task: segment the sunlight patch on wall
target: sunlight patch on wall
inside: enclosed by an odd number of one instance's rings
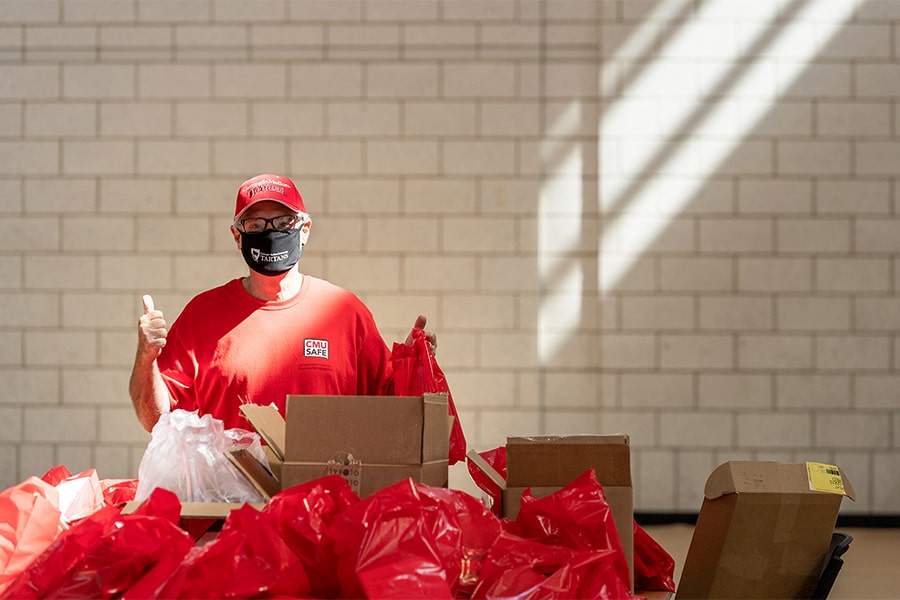
[[[584,171],[584,158],[577,144],[559,142],[573,137],[583,130],[583,117],[581,104],[573,102],[556,118],[547,136],[556,140],[542,145],[542,162],[545,166],[544,181],[549,182],[541,186],[537,215],[538,261],[538,275],[541,294],[537,317],[539,365],[547,364],[549,358],[558,355],[561,343],[579,328],[582,311],[582,298],[584,283],[584,263],[572,258],[584,248],[583,223],[583,210],[584,186],[581,178]]]
[[[759,3],[754,19],[723,19],[734,7],[734,0],[711,0],[687,20],[656,20],[652,13],[602,66],[603,108],[599,122],[599,209],[604,216],[599,245],[600,257],[598,278],[601,294],[616,290],[634,262],[654,250],[669,250],[659,236],[686,210],[702,188],[721,175],[769,170],[768,155],[746,139],[778,100],[798,81],[809,64],[852,15],[854,3],[829,0],[792,0],[777,8],[776,3]],[[660,3],[653,14],[676,14],[685,2],[674,0]]]

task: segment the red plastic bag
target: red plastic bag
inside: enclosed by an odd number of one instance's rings
[[[147,576],[156,577],[158,566],[165,575],[179,564],[193,543],[189,536],[169,518],[137,512],[130,515],[122,515],[117,507],[104,507],[82,520],[65,532],[8,587],[4,597],[19,598],[57,597],[64,598],[107,598],[120,597]],[[177,499],[165,490],[158,490],[163,504],[179,503]]]
[[[327,529],[337,516],[349,507],[361,501],[344,477],[334,474],[287,489],[272,497],[262,511],[270,514],[281,537],[299,559],[308,575],[313,596],[321,598],[336,597],[340,590],[336,572],[337,557],[326,538]]]
[[[467,466],[469,473],[475,484],[491,498],[491,509],[494,514],[499,517],[502,513],[502,489],[495,483],[479,468],[472,461],[467,459]],[[507,476],[506,457],[506,450],[505,445],[491,450],[477,453],[483,459],[505,480]]]
[[[675,591],[674,575],[675,565],[674,559],[647,533],[634,521],[633,528],[634,550],[634,571],[635,589],[646,590],[658,590]]]
[[[633,598],[628,587],[622,581],[617,569],[615,552],[611,550],[577,550],[557,545],[549,545],[520,537],[505,530],[492,547],[484,564],[478,584],[472,595],[471,599],[511,599],[521,600],[542,599],[593,598],[604,600],[616,600]]]
[[[48,470],[40,479],[51,485],[56,486],[73,475],[65,465],[58,465]]]
[[[454,598],[461,571],[461,555],[462,536],[457,516],[433,496],[423,495],[411,478],[383,489],[364,499],[341,514],[329,528],[328,535],[338,559],[337,572],[341,584],[340,596],[354,598]]]
[[[309,579],[299,559],[279,535],[273,516],[246,504],[230,512],[221,531],[213,541],[203,546],[193,548],[186,559],[161,590],[158,597],[213,598],[251,598],[263,596],[284,597],[307,597],[310,592]]]
[[[5,591],[2,598],[41,598],[49,596],[56,589],[58,584],[66,574],[75,570],[87,553],[112,526],[120,511],[117,507],[107,507],[82,520],[71,528],[63,532],[47,550],[33,561]]]
[[[179,524],[180,520],[181,502],[172,491],[161,489],[152,494],[133,511],[133,515],[158,517],[175,524]]]
[[[123,600],[160,598],[163,591],[174,574],[180,569],[183,562],[193,548],[186,543],[183,548],[180,544],[178,550],[170,555],[163,558],[141,578],[132,585],[122,596]],[[154,517],[176,524],[180,524],[180,516],[181,502],[173,492],[161,488],[156,490],[134,511],[134,515]]]
[[[351,506],[335,518],[328,529],[326,539],[337,561],[335,572],[341,587],[333,596],[360,598],[410,598],[415,597],[446,598],[465,597],[473,590],[484,559],[501,530],[500,522],[478,499],[462,491],[417,484],[408,479],[383,489]]]
[[[425,510],[433,510],[443,515],[436,515],[430,520],[437,540],[446,539],[445,544],[438,543],[438,547],[442,552],[444,562],[448,569],[448,575],[458,574],[458,581],[455,587],[457,597],[470,595],[477,582],[480,571],[490,549],[501,533],[501,525],[499,519],[478,499],[462,491],[416,484],[420,496],[430,498],[434,504],[425,504]],[[453,527],[458,527],[462,535],[456,536],[453,532]],[[454,563],[459,559],[459,567]],[[448,565],[451,560],[454,564]]]
[[[69,476],[54,485],[59,493],[59,502],[63,521],[70,524],[95,512],[105,506],[104,495],[96,469],[91,468],[74,475]]]
[[[137,479],[101,479],[100,483],[102,491],[104,504],[113,506],[127,503],[134,500],[138,481]]]
[[[0,493],[0,593],[44,551],[54,542],[62,530],[61,517],[58,502],[58,493],[53,486],[35,477],[30,477],[23,482],[7,489]]]
[[[467,444],[452,396],[444,374],[431,351],[424,330],[412,329],[413,344],[409,346],[399,343],[394,343],[391,358],[394,376],[394,394],[399,395],[417,396],[426,393],[448,393],[448,412],[454,419],[451,431],[449,454],[449,465],[465,460]]]
[[[248,598],[260,594],[260,590],[266,589],[270,575],[252,567],[247,568],[246,561],[240,558],[243,541],[239,535],[219,535],[212,543],[193,547],[181,565],[165,582],[157,594],[150,596],[152,598],[192,598],[203,599],[226,598]]]
[[[50,469],[42,476],[41,480],[55,487],[65,495],[73,496],[75,488],[80,487],[81,499],[82,516],[99,509],[101,506],[122,504],[134,500],[138,479],[99,479],[96,484],[91,480],[97,476],[96,469],[88,469],[74,476],[65,465],[59,465]],[[71,491],[67,492],[59,487],[71,487]],[[77,485],[71,486],[74,481]]]
[[[559,491],[543,498],[535,498],[527,488],[523,494],[521,508],[509,531],[549,545],[558,545],[577,550],[609,550],[612,554],[609,559],[613,572],[625,588],[630,588],[630,577],[628,564],[614,522],[612,513],[593,469],[589,469]]]

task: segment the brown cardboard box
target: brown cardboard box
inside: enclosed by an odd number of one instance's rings
[[[211,502],[181,502],[180,517],[183,519],[225,519],[231,511],[242,507],[245,503]],[[129,501],[124,504],[121,513],[125,515],[134,513],[143,503],[142,501]],[[246,503],[259,510],[263,508],[265,504],[257,503]]]
[[[734,461],[722,464],[711,473],[706,483],[703,501],[685,561],[676,594],[677,599],[718,598],[809,598],[814,590],[824,563],[843,497],[856,498],[850,483],[839,467],[817,463],[794,463]]]
[[[333,473],[342,474],[362,498],[411,476],[415,481],[435,486],[446,486],[448,482],[449,428],[447,394],[427,394],[423,396],[350,396],[292,395],[287,398],[286,416],[283,420],[275,409],[267,406],[243,405],[241,410],[268,445],[272,477],[260,472],[253,464],[234,457],[236,463],[267,498],[274,490],[287,488]]]
[[[502,490],[502,515],[514,520],[520,510],[520,498],[527,487],[536,498],[549,495],[570,483],[587,470],[593,468],[606,496],[626,557],[633,582],[633,493],[630,464],[630,447],[629,436],[625,434],[601,435],[582,435],[508,437],[506,446],[507,476],[505,481],[482,459],[473,451],[468,452],[470,460],[490,477]]]
[[[179,526],[183,529],[200,545],[213,538],[218,534],[231,511],[242,507],[245,503],[207,502],[181,502]],[[121,514],[125,515],[134,513],[143,503],[142,501],[128,501],[122,508]],[[262,510],[265,504],[255,503],[247,503],[257,510]]]

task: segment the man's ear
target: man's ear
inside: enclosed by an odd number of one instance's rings
[[[239,250],[240,248],[241,250],[241,239],[240,232],[232,225],[230,228],[232,234],[235,242]]]
[[[301,245],[305,245],[308,240],[311,228],[311,220],[307,220],[301,228],[300,241]]]

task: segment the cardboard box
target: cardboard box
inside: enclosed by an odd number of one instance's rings
[[[200,545],[214,538],[221,529],[230,512],[242,507],[245,503],[207,502],[181,502],[179,526],[183,529]],[[126,515],[134,513],[143,502],[139,501],[128,501],[122,508],[121,514]],[[248,504],[257,510],[262,510],[265,504],[253,503]]]
[[[676,599],[718,598],[810,598],[820,576],[843,497],[855,498],[855,492],[843,472],[837,466],[818,463],[794,463],[734,461],[722,464],[709,475],[704,492],[704,498],[685,561],[676,594]]]
[[[211,502],[182,502],[180,510],[180,518],[185,520],[188,519],[225,519],[231,511],[242,507],[245,503]],[[142,501],[130,501],[125,503],[120,514],[126,515],[134,513],[143,503]],[[259,510],[263,508],[265,504],[255,503],[246,503]]]
[[[287,398],[286,416],[283,420],[277,410],[270,406],[244,405],[240,409],[267,444],[271,467],[268,475],[244,457],[232,455],[233,461],[267,498],[279,491],[335,472],[344,476],[358,495],[365,497],[387,486],[411,477],[418,482],[440,487],[448,486],[449,423],[447,394],[427,394],[423,396],[350,396],[292,395]]]
[[[629,436],[625,434],[601,435],[580,435],[508,437],[506,448],[507,476],[506,481],[472,450],[468,455],[469,459],[490,477],[502,490],[502,515],[514,520],[519,511],[522,493],[528,488],[535,497],[544,497],[557,491],[592,467],[606,495],[628,564],[633,586],[633,490],[631,477]]]

